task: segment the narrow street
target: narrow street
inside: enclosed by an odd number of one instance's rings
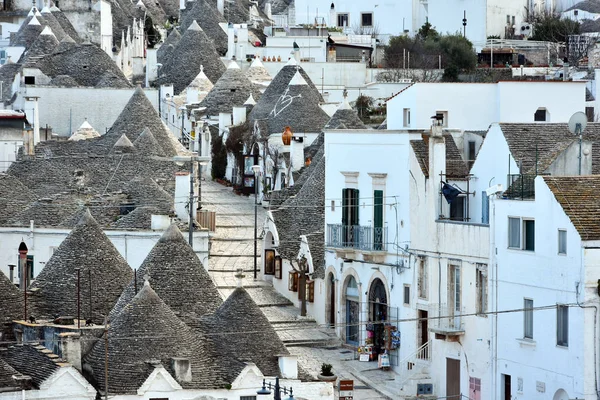
[[[356,388],[354,398],[358,400],[380,399],[387,398],[387,382],[393,382],[395,374],[377,370],[353,360],[353,352],[343,347],[333,329],[319,326],[313,318],[301,317],[299,309],[274,289],[270,283],[253,279],[254,237],[254,198],[235,195],[231,188],[207,180],[202,182],[202,200],[203,208],[216,211],[216,231],[211,240],[209,272],[224,300],[237,287],[236,272],[241,268],[244,274],[243,285],[272,324],[291,353],[298,356],[300,367],[314,377],[319,373],[321,364],[325,362],[333,365],[334,371],[340,379],[353,379]],[[260,268],[262,248],[260,236],[266,213],[264,207],[258,206],[258,268]],[[378,387],[378,392],[370,387]]]

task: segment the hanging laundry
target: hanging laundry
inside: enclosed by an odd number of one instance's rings
[[[451,204],[454,200],[461,192],[459,189],[444,182],[442,189],[442,193],[449,204]]]

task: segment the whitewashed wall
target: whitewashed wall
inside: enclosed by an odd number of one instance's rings
[[[535,201],[496,200],[496,240],[499,286],[499,310],[522,309],[524,298],[534,299],[533,307],[552,306],[558,303],[573,304],[584,300],[584,296],[576,297],[576,286],[579,282],[581,291],[585,282],[596,286],[599,275],[597,269],[594,276],[585,277],[582,256],[582,243],[576,230],[541,178],[536,179],[536,196]],[[543,399],[552,398],[557,390],[564,389],[570,398],[595,398],[593,377],[588,370],[593,368],[599,361],[583,363],[587,353],[594,352],[594,324],[584,322],[584,310],[577,307],[569,307],[569,339],[568,348],[556,346],[556,309],[533,311],[533,340],[523,340],[523,312],[501,314],[498,318],[498,359],[498,374],[510,374],[515,383],[520,377],[523,381],[523,390],[519,393],[517,385],[513,383],[513,396],[530,399]],[[535,218],[535,252],[508,249],[508,216]],[[567,229],[567,255],[558,255],[558,229]],[[598,254],[590,254],[590,264],[598,265]],[[597,293],[591,304],[598,304]],[[536,388],[545,387],[543,392]],[[501,393],[499,386],[496,393]]]
[[[85,119],[100,133],[104,134],[113,124],[135,91],[135,88],[124,89],[104,88],[67,88],[57,87],[27,86],[24,96],[39,96],[40,125],[44,128],[47,124],[53,128],[53,132],[62,136],[70,136],[69,126],[73,132],[81,125]],[[156,89],[145,89],[146,95],[155,108],[158,109],[158,98]],[[62,112],[56,113],[56,104],[61,104]]]

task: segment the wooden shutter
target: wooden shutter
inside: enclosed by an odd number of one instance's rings
[[[374,227],[379,228],[383,227],[383,191],[379,190],[375,190],[374,193]]]
[[[349,189],[352,191],[351,194],[351,218],[350,225],[359,225],[359,190],[357,189]]]

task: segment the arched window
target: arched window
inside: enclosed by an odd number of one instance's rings
[[[534,114],[534,121],[537,122],[550,122],[550,114],[548,110],[544,107],[539,107]]]

